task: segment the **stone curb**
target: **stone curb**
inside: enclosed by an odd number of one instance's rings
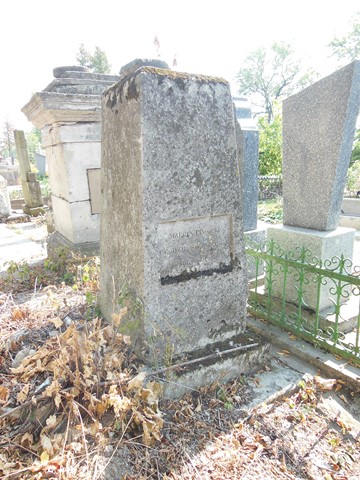
[[[302,340],[291,340],[287,332],[283,331],[276,327],[252,317],[247,317],[247,326],[258,334],[264,337],[273,344],[277,345],[281,348],[286,350],[303,361],[305,361],[316,367],[327,376],[343,380],[349,388],[356,390],[360,390],[360,369],[356,367],[348,365],[346,359],[338,360],[330,353],[326,353],[319,348],[315,348],[310,344]]]

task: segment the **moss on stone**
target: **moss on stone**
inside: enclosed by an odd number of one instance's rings
[[[165,76],[172,79],[193,80],[204,83],[215,83],[228,84],[228,81],[223,78],[198,74],[194,74],[183,72],[179,72],[171,70],[158,68],[154,67],[142,67],[135,73],[138,74],[144,72],[155,74],[161,76]]]

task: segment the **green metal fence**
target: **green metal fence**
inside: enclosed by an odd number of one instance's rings
[[[264,319],[292,333],[332,352],[360,363],[360,266],[354,266],[351,260],[342,256],[324,260],[317,258],[307,248],[297,248],[291,252],[286,252],[273,240],[260,245],[250,242],[247,238],[246,253],[254,277],[250,281],[250,289],[248,311],[251,315]]]

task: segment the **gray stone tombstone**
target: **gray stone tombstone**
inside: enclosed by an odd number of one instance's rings
[[[132,346],[145,361],[163,364],[186,353],[190,354],[235,338],[244,332],[246,323],[247,281],[244,252],[242,217],[242,195],[239,183],[239,167],[235,134],[235,120],[229,84],[223,79],[177,72],[153,67],[142,67],[133,71],[104,93],[102,108],[102,207],[100,251],[101,255],[101,285],[100,300],[102,313],[109,322],[120,308],[126,305],[129,311],[120,327],[131,336]],[[130,313],[136,306],[138,314],[133,318]],[[251,369],[252,362],[248,359],[245,369]]]
[[[246,232],[257,229],[257,214],[258,192],[258,149],[259,137],[257,125],[253,118],[250,105],[246,98],[242,97],[233,97],[233,101],[235,106],[236,117],[240,125],[243,136],[243,200],[244,204],[243,211],[243,216],[244,232]]]
[[[283,106],[283,171],[284,225],[324,231],[334,230],[338,227],[342,201],[351,154],[360,102],[360,61],[355,61],[285,100]]]
[[[40,175],[46,175],[47,171],[46,163],[46,159],[45,155],[35,152],[35,158],[36,166]]]
[[[249,243],[261,244],[265,241],[266,233],[266,229],[262,227],[258,228],[257,219],[258,191],[258,169],[259,159],[258,152],[259,136],[256,122],[253,118],[250,104],[246,98],[242,97],[233,97],[236,117],[241,129],[241,134],[238,134],[238,141],[242,155],[240,156],[242,163],[242,175],[241,175],[243,195],[243,218],[245,238]],[[253,257],[249,256],[247,260],[248,277],[251,279],[263,273],[263,262],[259,263],[257,269]]]
[[[360,61],[355,61],[285,100],[283,107],[283,162],[284,226],[268,227],[267,237],[274,240],[286,251],[304,247],[311,251],[312,255],[323,261],[335,256],[352,259],[355,230],[346,228],[338,227],[345,184],[351,153],[360,101]],[[321,311],[333,306],[334,291],[331,281],[321,286],[319,303]],[[304,290],[305,300],[308,307],[315,310],[318,306],[317,283],[311,280]],[[290,276],[287,281],[286,299],[295,303],[298,294]],[[282,295],[282,282],[279,276],[278,289],[278,296]]]
[[[4,177],[0,175],[0,222],[4,221],[10,216],[11,212],[11,206],[10,201],[9,194],[7,190],[7,181]]]

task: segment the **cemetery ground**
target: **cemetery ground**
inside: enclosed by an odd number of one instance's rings
[[[53,260],[46,259],[44,245],[46,230],[43,220],[38,218],[28,222],[7,225],[14,234],[6,240],[10,249],[14,237],[21,236],[21,254],[28,257],[26,263],[17,258],[5,266],[3,260],[0,284],[0,478],[12,479],[315,479],[354,480],[360,478],[360,392],[341,375],[331,375],[294,354],[304,345],[293,336],[282,334],[282,343],[273,343],[271,363],[253,375],[243,376],[223,386],[221,380],[198,391],[191,391],[180,400],[165,399],[160,396],[157,364],[145,375],[141,364],[133,354],[127,337],[121,333],[121,318],[132,305],[125,305],[121,314],[113,317],[113,324],[105,324],[100,318],[97,306],[99,283],[99,259],[95,257],[82,260],[60,250]],[[340,363],[340,370],[345,371],[347,363],[317,350],[313,357],[327,356],[328,361]]]

